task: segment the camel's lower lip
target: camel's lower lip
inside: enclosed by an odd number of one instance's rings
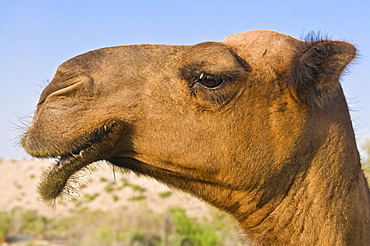
[[[68,180],[75,176],[74,174],[94,162],[108,158],[107,157],[107,146],[111,141],[116,142],[119,137],[118,131],[121,131],[120,123],[112,122],[112,123],[95,130],[87,136],[83,137],[90,140],[87,141],[78,148],[66,153],[61,154],[57,159],[55,164],[52,165],[49,169],[44,172],[43,176],[38,188],[39,193],[44,201],[51,201],[53,200],[62,194],[68,193],[69,194],[72,189],[68,184]],[[69,188],[65,188],[66,185]]]

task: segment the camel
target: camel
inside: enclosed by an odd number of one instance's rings
[[[60,66],[51,82],[42,92],[31,124],[22,137],[21,144],[30,155],[39,158],[56,158],[57,162],[45,171],[37,191],[46,202],[71,192],[71,183],[79,170],[83,170],[96,161],[105,160],[115,166],[154,178],[170,186],[189,193],[230,214],[236,219],[251,245],[370,245],[370,201],[369,189],[361,167],[348,107],[339,79],[343,71],[356,55],[356,48],[347,42],[321,39],[303,41],[274,31],[258,30],[232,35],[220,42],[205,42],[189,46],[159,45],[146,44],[103,48],[74,57]]]

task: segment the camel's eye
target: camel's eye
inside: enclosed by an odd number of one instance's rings
[[[197,78],[196,82],[204,86],[205,87],[213,89],[218,87],[222,85],[225,81],[222,77],[215,75],[203,73]]]

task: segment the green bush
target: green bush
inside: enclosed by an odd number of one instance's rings
[[[86,197],[87,202],[91,202],[92,201],[98,196],[99,196],[99,193],[95,193],[91,195],[89,194],[84,194],[85,199]]]
[[[108,180],[106,178],[102,177],[100,179],[101,182],[107,182]]]
[[[172,210],[174,222],[175,222],[176,229],[180,237],[174,237],[176,241],[180,241],[180,246],[211,246],[218,245],[219,241],[218,237],[214,228],[206,225],[202,225],[196,222],[195,219],[188,218],[184,209],[176,209]]]
[[[136,230],[131,233],[131,241],[130,245],[136,245],[155,246],[160,246],[161,244],[161,240],[158,236],[152,235],[140,230]]]
[[[94,238],[98,243],[99,241],[99,245],[112,245],[115,239],[115,234],[108,226],[104,226],[104,227],[100,229],[100,230],[95,233]]]
[[[158,196],[162,198],[166,198],[172,195],[172,191],[168,190],[170,191],[159,192],[158,195]]]
[[[0,243],[5,242],[7,237],[7,235],[11,228],[11,223],[10,216],[5,212],[0,212]]]
[[[370,168],[370,138],[367,138],[363,144],[361,146],[363,151],[365,152],[366,156],[362,161],[363,167],[366,168]]]
[[[127,200],[129,201],[138,201],[146,199],[147,198],[143,195],[135,195],[137,196],[132,196],[132,197]]]
[[[361,147],[365,154],[365,157],[363,157],[362,162],[362,166],[364,170],[366,176],[370,184],[370,138],[367,138],[363,144],[362,143]]]
[[[44,233],[46,230],[47,224],[50,223],[50,219],[44,218],[46,217],[39,216],[35,213],[31,211],[26,211],[23,215],[23,226],[22,233],[26,235],[40,235],[45,236]]]
[[[145,188],[139,185],[133,184],[128,184],[126,185],[130,187],[135,191],[144,192],[147,190]]]
[[[111,186],[113,185],[109,185],[105,187],[105,191],[108,193],[110,193],[114,191],[114,187]]]
[[[119,196],[115,194],[112,196],[113,201],[116,202],[119,200]]]

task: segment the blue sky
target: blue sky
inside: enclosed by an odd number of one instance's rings
[[[362,142],[366,135],[370,134],[370,0],[349,0],[271,1],[262,0],[256,1],[220,1],[216,0],[208,1],[166,1],[162,0],[156,1],[118,1],[108,0],[104,1],[88,0],[70,1],[38,0],[24,1],[16,0],[0,0],[0,152],[0,158],[23,158],[27,156],[16,144],[22,131],[21,124],[16,117],[20,117],[27,121],[32,114],[39,95],[47,83],[53,76],[57,67],[64,61],[77,55],[95,49],[110,46],[144,43],[177,44],[194,44],[205,41],[219,41],[231,34],[257,29],[269,29],[285,33],[298,38],[313,30],[328,34],[334,39],[349,41],[358,47],[360,56],[353,64],[347,75],[341,79],[349,103],[358,141]]]

